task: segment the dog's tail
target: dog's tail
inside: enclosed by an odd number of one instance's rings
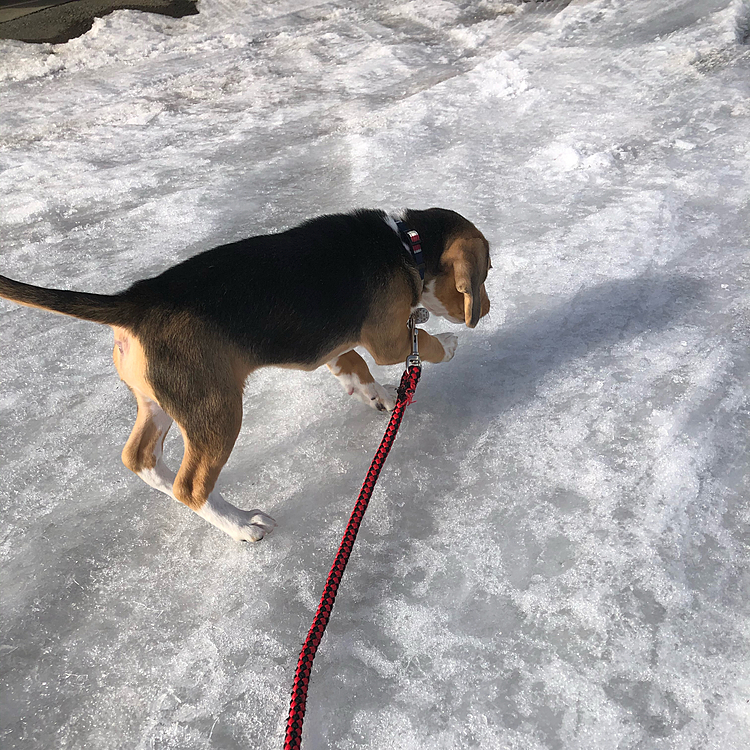
[[[104,295],[45,288],[19,282],[0,275],[0,297],[28,306],[39,308],[93,322],[111,325],[128,326],[131,318],[129,301],[121,295]]]

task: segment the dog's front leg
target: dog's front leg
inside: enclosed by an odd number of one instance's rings
[[[396,389],[394,387],[384,386],[375,381],[365,361],[356,351],[350,350],[328,362],[327,366],[350,396],[355,396],[368,405],[380,411],[392,411],[395,406]]]
[[[363,343],[371,354],[378,365],[391,365],[405,362],[406,358],[411,352],[412,347],[411,334],[405,323],[403,327],[398,324],[387,329],[377,329],[372,333],[363,338]],[[421,329],[417,329],[419,354],[424,361],[435,363],[450,361],[454,356],[458,342],[457,335],[448,332],[432,335]]]
[[[451,360],[455,354],[458,344],[458,338],[455,334],[448,332],[440,333],[432,335],[421,329],[417,329],[418,333],[418,346],[421,357],[426,361],[434,363],[446,362]]]

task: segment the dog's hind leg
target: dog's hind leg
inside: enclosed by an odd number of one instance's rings
[[[355,350],[350,350],[329,361],[326,365],[349,395],[354,395],[367,405],[380,411],[392,411],[395,406],[396,389],[381,385],[375,381],[364,359]]]
[[[122,452],[122,460],[125,466],[135,473],[151,486],[175,498],[171,488],[176,475],[164,463],[162,457],[164,440],[173,420],[160,406],[145,376],[146,362],[143,350],[139,341],[125,329],[114,327],[115,345],[113,351],[113,360],[118,373],[136,398],[138,409],[136,421],[129,438]]]
[[[242,415],[241,395],[243,378],[228,377],[221,367],[195,370],[171,362],[155,368],[157,372],[182,373],[184,377],[160,378],[156,384],[147,377],[146,357],[140,343],[126,332],[115,330],[114,359],[118,372],[134,394],[139,405],[136,423],[122,453],[123,463],[151,486],[184,503],[198,514],[237,540],[258,541],[275,526],[275,521],[260,511],[243,511],[226,502],[215,488],[216,480],[231,451],[239,431]],[[163,442],[173,420],[178,423],[185,443],[185,452],[177,475],[167,467],[162,458]]]
[[[122,453],[122,459],[125,466],[135,473],[149,485],[174,498],[172,486],[176,475],[165,464],[162,457],[164,440],[173,421],[157,403],[135,389],[131,389],[136,397],[138,408],[137,420]]]
[[[203,403],[184,420],[177,418],[184,442],[185,450],[182,462],[173,485],[174,496],[206,520],[238,541],[259,541],[276,526],[276,521],[260,510],[245,511],[237,508],[225,500],[215,487],[219,475],[231,452],[239,432],[242,416],[241,393],[234,398],[225,396]]]

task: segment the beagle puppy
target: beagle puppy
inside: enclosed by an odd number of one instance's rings
[[[260,510],[244,511],[228,503],[214,487],[241,428],[244,380],[257,368],[274,365],[312,371],[325,363],[347,392],[380,411],[393,410],[395,396],[376,382],[355,347],[363,346],[380,366],[402,363],[412,350],[407,321],[418,304],[437,315],[473,328],[490,307],[484,284],[490,265],[488,241],[472,223],[454,211],[433,208],[405,211],[399,222],[383,212],[372,209],[319,217],[284,232],[245,239],[203,252],[151,278],[142,280],[114,296],[35,287],[0,276],[0,298],[111,326],[114,333],[113,364],[137,400],[137,420],[122,453],[123,464],[150,485],[184,504],[236,540],[257,542],[275,527],[275,521]],[[436,363],[452,359],[458,339],[452,332],[432,335],[420,329],[417,336],[421,358]],[[164,439],[174,420],[184,440],[184,456],[176,475],[162,459]],[[423,268],[419,269],[409,243],[416,235],[422,242]]]

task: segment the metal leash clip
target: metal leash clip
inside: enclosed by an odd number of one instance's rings
[[[412,353],[406,358],[406,368],[413,367],[417,367],[421,368],[422,364],[418,349],[418,334],[417,325],[424,323],[428,320],[430,316],[428,311],[424,308],[417,308],[410,316],[407,324],[410,331],[412,342]]]

